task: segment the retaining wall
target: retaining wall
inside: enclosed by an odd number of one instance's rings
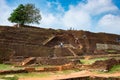
[[[120,50],[120,45],[107,44],[102,44],[98,43],[96,44],[97,50],[105,50],[109,49]]]

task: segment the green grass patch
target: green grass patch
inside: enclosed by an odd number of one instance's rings
[[[0,64],[0,70],[9,70],[14,69],[12,66],[12,65]]]
[[[109,72],[112,73],[116,72],[120,72],[120,65],[116,65],[114,66],[113,66]]]
[[[12,65],[4,64],[0,64],[0,70],[15,70],[23,68],[21,67],[15,67]]]
[[[0,79],[1,80],[18,80],[18,77],[13,75],[7,75],[5,76]]]
[[[27,78],[25,77],[29,78],[33,77],[31,78],[37,78],[48,77],[53,74],[49,72],[43,72],[41,73],[37,72],[33,72],[31,73],[26,73],[14,74],[15,76],[19,76],[19,78]]]
[[[118,52],[116,50],[107,50],[105,51],[111,53]]]
[[[102,60],[106,60],[110,58],[93,58],[95,59],[91,59],[87,60],[85,59],[81,59],[79,60],[83,63],[81,64],[92,64],[96,61]]]

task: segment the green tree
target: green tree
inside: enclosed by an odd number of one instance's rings
[[[40,14],[39,8],[38,10],[35,6],[36,5],[30,4],[24,4],[26,5],[20,4],[13,12],[12,14],[11,12],[11,16],[7,19],[13,23],[16,23],[22,25],[33,23],[35,23],[39,24],[41,22],[39,22],[42,18]]]

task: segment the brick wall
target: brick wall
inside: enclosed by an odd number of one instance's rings
[[[96,44],[97,50],[104,50],[109,49],[120,50],[120,45],[107,44],[102,44],[98,43]]]

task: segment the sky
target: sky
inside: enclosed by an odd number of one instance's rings
[[[120,34],[120,0],[0,0],[0,25],[13,25],[15,24],[10,22],[9,23],[8,18],[15,8],[17,8],[19,4],[25,4],[30,3],[35,4],[36,8],[40,9],[40,13],[42,17],[42,19],[40,22],[40,24],[29,24],[31,25],[40,27],[45,28],[62,29],[68,30],[68,29],[72,28],[75,30],[83,30],[95,32],[102,32],[107,33]]]

